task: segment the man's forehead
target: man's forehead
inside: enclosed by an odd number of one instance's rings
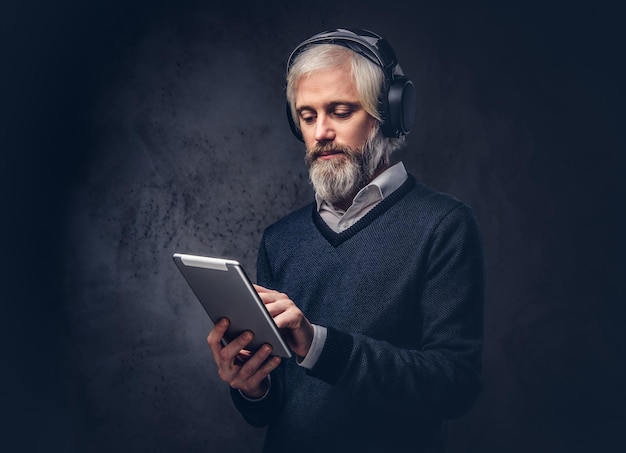
[[[296,96],[296,104],[300,104],[302,100],[320,101],[326,104],[333,103],[360,103],[355,81],[353,79],[351,73],[343,71],[342,67],[336,67],[310,73],[298,79],[295,92]]]
[[[327,88],[332,89],[336,84],[341,84],[344,86],[356,86],[356,82],[353,76],[350,65],[346,63],[343,63],[338,65],[317,69],[304,73],[297,79],[295,84],[296,90],[303,85],[309,85],[319,83],[332,79],[336,80],[334,84],[328,84]]]

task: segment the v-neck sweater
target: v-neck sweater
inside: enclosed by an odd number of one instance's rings
[[[356,451],[371,451],[376,447],[411,448],[415,451],[432,451],[440,439],[445,420],[465,413],[473,404],[481,388],[480,379],[483,324],[484,272],[481,237],[473,209],[455,198],[419,183],[410,175],[403,185],[383,200],[354,225],[339,234],[332,231],[319,216],[314,203],[285,217],[266,229],[260,246],[257,264],[258,284],[286,293],[299,307],[311,322],[328,328],[327,340],[316,364],[310,371],[286,360],[272,376],[272,386],[266,398],[258,402],[248,401],[233,391],[234,403],[249,423],[258,426],[269,426],[264,451],[340,451],[343,447]]]

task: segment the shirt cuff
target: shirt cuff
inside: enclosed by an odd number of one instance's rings
[[[313,328],[314,330],[312,343],[308,353],[302,360],[296,358],[296,363],[301,366],[308,369],[312,369],[315,365],[324,347],[326,341],[327,333],[327,328],[325,327],[313,324]]]

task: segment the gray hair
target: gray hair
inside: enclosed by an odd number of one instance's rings
[[[304,49],[301,53],[296,56],[289,69],[287,76],[286,94],[290,107],[292,117],[297,128],[300,129],[295,103],[297,85],[299,80],[317,71],[344,66],[349,66],[361,104],[366,111],[381,124],[383,120],[379,111],[380,96],[386,79],[381,68],[366,58],[347,48],[333,44],[317,44]],[[399,148],[404,144],[404,137],[400,138],[386,138],[386,155]]]

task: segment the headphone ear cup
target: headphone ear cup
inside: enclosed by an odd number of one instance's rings
[[[382,115],[386,120],[383,126],[383,131],[386,137],[399,137],[407,135],[411,132],[415,121],[416,103],[416,97],[414,85],[410,80],[404,77],[394,79],[390,86],[387,95],[387,108],[386,115]]]
[[[290,103],[286,101],[286,113],[289,124],[292,131],[296,138],[302,142],[304,142],[303,137],[301,131],[296,125],[292,115]]]

